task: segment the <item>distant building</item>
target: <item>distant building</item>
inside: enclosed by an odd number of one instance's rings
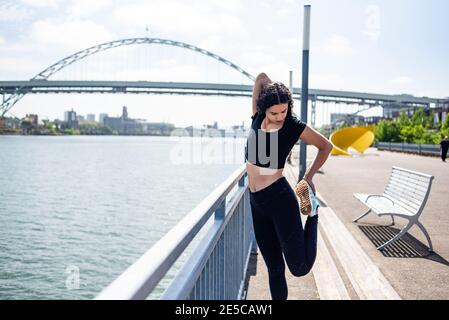
[[[196,128],[192,126],[189,126],[184,128],[185,132],[188,136],[203,137],[223,137],[227,136],[226,130],[224,129],[220,129],[216,128],[216,123],[213,125],[203,125],[203,128]]]
[[[104,124],[104,119],[109,116],[108,115],[107,113],[100,113],[99,116],[99,122],[100,124]]]
[[[393,119],[399,117],[400,113],[403,111],[405,112],[407,116],[412,116],[416,110],[421,108],[423,107],[411,106],[406,105],[399,103],[394,102],[390,103],[384,104],[382,109],[383,111],[383,118],[389,119]]]
[[[366,125],[367,124],[378,124],[383,118],[380,116],[368,116],[370,117],[365,117],[364,121]]]
[[[72,110],[70,111],[66,111],[64,114],[64,122],[66,122],[66,126],[67,128],[76,129],[78,128],[78,120],[76,112]]]
[[[9,117],[0,117],[0,129],[20,129],[21,127],[21,120],[17,118]]]
[[[448,100],[445,101],[436,105],[437,106],[433,109],[432,110],[434,113],[434,123],[444,123],[449,113],[449,97]]]
[[[95,122],[95,114],[87,114],[86,117],[86,121],[93,122]]]
[[[174,129],[174,125],[167,123],[149,123],[142,119],[133,119],[129,118],[127,108],[125,105],[122,110],[122,117],[110,117],[106,115],[103,119],[104,125],[108,126],[111,130],[115,131],[120,134],[127,135],[169,135]]]
[[[55,126],[56,129],[59,130],[61,126],[61,125],[63,122],[61,120],[57,119],[56,118],[53,122]]]
[[[77,115],[76,120],[77,118],[78,122],[80,122],[85,121],[85,120],[84,116],[81,115]]]
[[[110,128],[114,131],[116,131],[121,134],[137,134],[141,133],[139,122],[133,119],[128,118],[128,114],[127,107],[123,105],[122,112],[122,117],[112,117],[106,116],[103,120],[104,124]]]
[[[69,121],[75,121],[76,119],[76,113],[73,109],[69,111],[65,111],[64,116],[64,121],[68,122]]]
[[[338,126],[344,123],[348,124],[349,125],[363,125],[365,122],[364,117],[360,115],[349,114],[339,113],[331,113],[330,118],[331,124]]]
[[[22,119],[21,124],[22,133],[25,134],[30,134],[34,131],[33,130],[37,129],[38,125],[38,115],[34,114],[27,114],[25,118]]]
[[[330,116],[330,121],[331,123],[335,123],[339,121],[344,119],[344,114],[340,113],[331,113]]]
[[[243,120],[241,125],[233,125],[232,128],[234,130],[245,130],[244,122]]]
[[[246,137],[247,135],[244,124],[244,122],[243,120],[241,125],[234,125],[228,130],[226,130],[225,135],[227,137],[235,137],[233,138],[242,137]]]
[[[185,129],[188,135],[192,137],[195,136],[202,136],[202,131],[204,130],[197,128],[192,127],[194,126],[187,126],[189,127],[185,127]]]
[[[127,119],[128,117],[127,107],[125,106],[123,106],[122,111],[122,117],[123,119]]]
[[[210,129],[218,129],[218,123],[216,120],[213,125],[207,125],[209,124],[202,125],[205,127],[203,128]]]
[[[123,126],[122,122],[123,122],[121,117],[113,117],[106,116],[103,120],[103,124],[107,126],[112,130],[115,131],[120,132],[123,130]]]
[[[103,121],[104,125],[108,126],[111,130],[116,131],[119,133],[123,133],[125,128],[124,122],[127,117],[127,110],[125,105],[122,110],[122,116],[120,117],[114,117],[104,116]]]

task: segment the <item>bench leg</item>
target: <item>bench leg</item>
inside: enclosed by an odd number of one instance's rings
[[[398,234],[388,241],[377,248],[379,250],[383,250],[386,246],[391,244],[396,241],[406,233],[416,222],[417,221],[409,221],[409,222]]]
[[[369,210],[354,220],[353,221],[354,223],[358,221],[359,220],[364,217],[371,212],[371,209],[369,209]]]
[[[427,240],[429,244],[429,251],[432,252],[433,252],[433,248],[431,240],[429,235],[427,231],[422,224],[418,221],[416,223],[418,227],[419,227],[426,237]]]

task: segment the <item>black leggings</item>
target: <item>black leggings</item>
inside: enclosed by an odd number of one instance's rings
[[[306,275],[311,269],[316,258],[317,244],[318,215],[308,217],[304,229],[302,225],[298,200],[294,192],[285,177],[281,177],[266,188],[255,192],[250,192],[250,201],[256,240],[267,267],[269,275],[269,282],[272,300],[287,300],[288,290],[285,275],[285,265],[283,253],[291,274],[298,277]]]

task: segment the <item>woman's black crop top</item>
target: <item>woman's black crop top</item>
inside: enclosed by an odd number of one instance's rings
[[[306,126],[306,124],[295,116],[290,108],[282,127],[279,130],[268,132],[261,129],[262,122],[265,117],[265,113],[256,112],[252,117],[252,122],[246,143],[245,152],[245,160],[260,167],[278,169],[284,168],[285,162],[288,154],[300,137]]]

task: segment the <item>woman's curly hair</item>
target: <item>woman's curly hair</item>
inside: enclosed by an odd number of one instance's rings
[[[264,86],[261,91],[257,100],[257,112],[263,113],[269,108],[274,105],[288,103],[288,113],[290,113],[293,106],[293,101],[292,96],[290,91],[283,83],[279,82],[273,82]]]

